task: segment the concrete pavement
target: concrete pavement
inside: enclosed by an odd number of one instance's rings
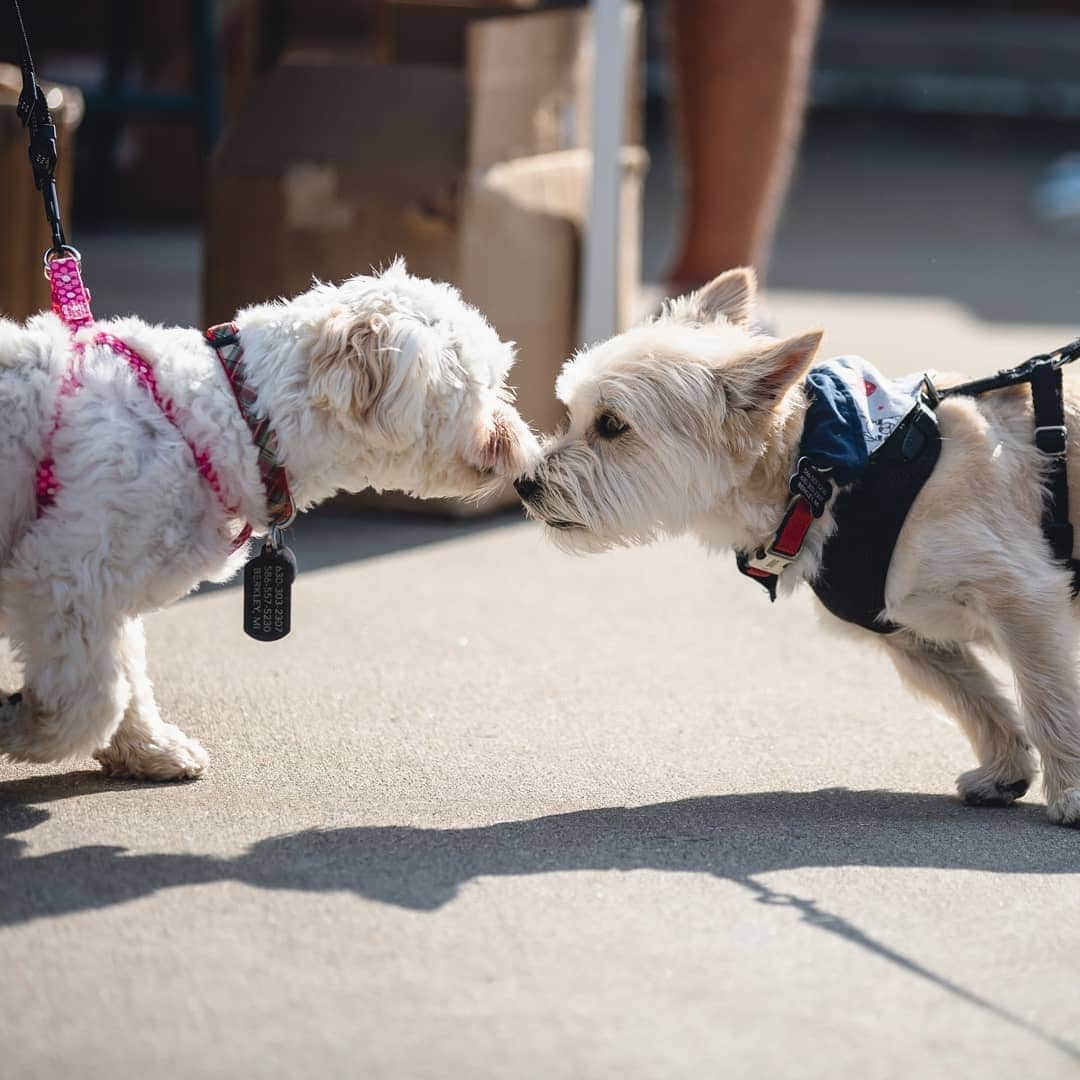
[[[150,620],[151,665],[164,711],[212,750],[212,772],[193,785],[149,786],[107,782],[82,762],[73,769],[0,765],[0,1015],[6,1077],[352,1076],[369,1078],[897,1076],[1000,1072],[1064,1078],[1079,1072],[1080,835],[1047,825],[1035,794],[1012,811],[971,811],[950,798],[953,775],[971,763],[961,734],[906,695],[878,650],[820,636],[809,595],[770,607],[764,594],[689,542],[578,560],[545,548],[532,525],[507,522],[450,540],[309,570],[298,579],[294,636],[274,647],[244,640],[235,588],[193,598]],[[331,529],[340,558],[365,554],[366,520],[316,519],[297,530],[302,558]]]
[[[266,647],[243,638],[236,588],[202,593],[149,620],[151,666],[164,712],[211,749],[212,772],[194,785],[148,786],[104,781],[85,761],[61,768],[0,766],[0,1079],[361,1077],[365,1080],[620,1079],[1028,1075],[1042,1079],[1080,1075],[1080,835],[1047,824],[1037,790],[1012,810],[967,810],[951,797],[954,776],[972,763],[965,741],[951,724],[908,696],[878,650],[823,635],[808,594],[770,606],[763,592],[686,540],[583,560],[560,555],[513,514],[483,524],[321,515],[301,521],[293,636]],[[779,242],[770,311],[783,331],[825,325],[827,353],[861,352],[894,374],[929,365],[984,373],[1073,336],[1075,240],[1041,237],[1022,219],[1023,191],[1040,169],[1039,153],[988,154],[963,173],[970,145],[931,146],[912,171],[909,141],[885,153],[868,135],[845,146],[812,142]],[[194,322],[197,249],[190,235],[91,239],[98,309],[136,308],[151,317]],[[0,686],[19,679],[9,657],[0,653]],[[126,272],[150,249],[150,274]]]

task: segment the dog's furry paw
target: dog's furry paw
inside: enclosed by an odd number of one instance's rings
[[[119,779],[137,779],[163,782],[168,781],[194,779],[202,775],[209,763],[209,755],[198,741],[187,736],[174,725],[166,724],[154,732],[152,737],[144,740],[131,739],[119,731],[110,745],[94,754],[107,776]]]
[[[7,755],[12,761],[25,762],[46,761],[50,760],[48,753],[42,754],[34,742],[32,728],[33,710],[27,698],[19,692],[8,695],[0,693],[0,755]]]
[[[1047,803],[1048,816],[1053,823],[1080,829],[1080,788],[1068,788],[1057,797]]]
[[[19,692],[8,695],[0,692],[0,725],[6,724],[10,725],[22,717],[27,710],[27,706],[23,694]]]
[[[960,775],[957,780],[958,793],[963,802],[970,806],[999,807],[1008,806],[1027,792],[1031,778],[1024,776],[1014,777],[1004,776],[986,767],[978,767]]]

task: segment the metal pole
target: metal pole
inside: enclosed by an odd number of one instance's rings
[[[595,57],[593,79],[592,123],[592,180],[588,217],[585,230],[579,336],[583,344],[599,341],[615,333],[617,321],[620,165],[620,153],[626,109],[627,68],[631,47],[623,22],[624,0],[592,0]]]

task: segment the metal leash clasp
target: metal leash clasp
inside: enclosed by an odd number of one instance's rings
[[[52,263],[61,258],[71,258],[81,265],[82,259],[81,252],[70,244],[63,243],[58,245],[51,246],[43,253],[43,272],[46,279],[51,281],[51,269]]]
[[[1053,351],[1050,356],[1056,358],[1055,362],[1055,366],[1060,367],[1070,363],[1080,358],[1080,337]]]

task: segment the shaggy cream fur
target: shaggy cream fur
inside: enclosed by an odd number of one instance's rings
[[[156,779],[197,776],[208,762],[205,750],[159,716],[147,676],[140,614],[172,602],[204,580],[224,581],[244,562],[246,552],[229,553],[242,521],[265,533],[267,513],[255,448],[220,363],[198,330],[153,327],[133,318],[116,319],[79,332],[87,344],[81,390],[62,401],[62,421],[51,448],[60,489],[53,504],[38,517],[34,481],[73,344],[67,330],[54,315],[43,313],[22,326],[0,319],[0,619],[24,667],[24,687],[0,704],[0,752],[20,761],[55,761],[92,751],[111,774]],[[237,315],[248,379],[257,390],[257,410],[270,417],[298,509],[309,508],[339,490],[400,489],[419,496],[479,496],[528,467],[538,447],[513,407],[506,381],[514,350],[450,287],[410,276],[400,261],[379,275],[356,277],[339,286],[319,284],[295,299],[248,308]],[[233,522],[197,468],[187,443],[122,360],[91,340],[102,329],[119,337],[148,361],[188,440],[209,456],[223,488],[224,504],[240,508]]]
[[[887,649],[905,681],[955,714],[973,745],[980,766],[958,778],[959,793],[971,804],[1005,804],[1024,794],[1036,770],[1031,743],[1041,756],[1049,815],[1055,822],[1080,827],[1080,690],[1074,668],[1075,642],[1069,571],[1054,561],[1041,529],[1043,458],[1034,446],[1029,392],[1019,388],[975,398],[949,398],[937,410],[944,442],[938,466],[912,507],[895,550],[886,585],[886,617],[905,628],[892,636],[847,629]],[[537,469],[516,485],[530,514],[545,522],[550,538],[571,552],[591,552],[690,531],[714,548],[756,549],[770,541],[785,511],[807,404],[801,384],[822,336],[816,331],[780,341],[753,335],[749,321],[755,288],[752,271],[737,270],[672,303],[663,314],[568,361],[556,386],[571,415],[566,432],[547,443]],[[813,578],[834,521],[828,509],[781,580],[782,594]],[[1080,506],[1080,393],[1067,383],[1071,506]],[[1002,694],[971,646],[992,646],[1010,663],[1015,676],[1021,709]]]

